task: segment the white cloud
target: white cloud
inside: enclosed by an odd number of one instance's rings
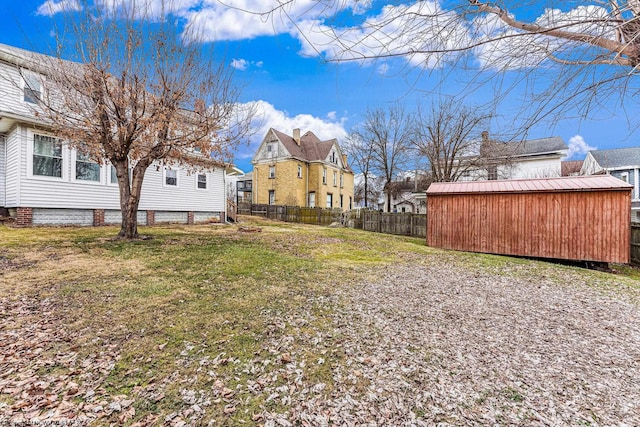
[[[379,75],[383,76],[386,75],[390,67],[390,65],[389,64],[385,62],[379,66],[377,70]]]
[[[248,147],[244,147],[236,153],[236,157],[243,159],[252,158],[256,150],[269,129],[273,128],[291,136],[294,128],[299,128],[302,134],[308,131],[311,131],[322,140],[337,138],[339,142],[343,141],[348,133],[343,126],[347,118],[337,118],[335,112],[328,112],[325,119],[306,114],[299,114],[291,117],[286,111],[279,110],[274,106],[268,102],[261,100],[249,102],[246,106],[255,108],[256,114],[252,124],[253,135],[250,139]]]
[[[319,20],[308,20],[300,21],[292,35],[298,37],[303,46],[302,54],[314,56],[321,54],[329,59],[340,60],[364,60],[383,57],[402,56],[412,65],[428,68],[442,67],[447,56],[443,51],[452,51],[465,43],[469,43],[467,31],[459,16],[454,12],[443,10],[434,0],[416,1],[410,5],[386,5],[378,15],[369,17],[360,26],[348,28],[331,28]]]
[[[78,0],[48,0],[39,6],[36,12],[38,15],[51,16],[61,12],[72,11],[77,11],[81,10],[81,6]]]
[[[364,10],[368,7],[368,3],[360,4],[360,0],[351,0],[325,3],[314,0],[298,0],[290,2],[283,2],[276,0],[230,0],[223,2],[216,0],[202,0],[196,7],[192,7],[180,15],[187,19],[189,25],[206,41],[253,39],[260,36],[270,36],[292,32],[295,28],[298,21],[306,19],[320,19],[334,15],[340,11],[350,8],[359,12]]]
[[[575,135],[569,139],[569,150],[567,156],[568,159],[576,158],[577,157],[581,157],[591,150],[595,150],[597,148],[587,144],[583,137],[580,135]]]
[[[241,71],[245,71],[247,69],[249,62],[244,59],[233,59],[231,62],[231,66],[236,69]]]
[[[473,39],[481,45],[474,49],[476,56],[483,67],[501,70],[538,67],[547,60],[550,54],[569,60],[580,60],[585,51],[581,43],[542,35],[532,35],[525,32],[518,31],[508,26],[495,15],[489,14],[478,17],[471,21],[471,26],[473,33]],[[545,9],[542,15],[535,20],[536,24],[546,28],[562,27],[562,31],[583,33],[595,36],[603,36],[607,38],[615,38],[614,28],[605,24],[609,15],[606,9],[598,6],[580,6],[563,13],[558,9]]]

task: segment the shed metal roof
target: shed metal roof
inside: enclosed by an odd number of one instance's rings
[[[494,193],[554,192],[577,191],[631,190],[633,186],[621,180],[610,175],[596,175],[592,176],[579,176],[533,179],[480,181],[452,182],[433,183],[427,190],[427,195],[446,194]]]

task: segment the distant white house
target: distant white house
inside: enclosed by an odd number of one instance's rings
[[[487,157],[486,168],[480,169],[470,169],[461,176],[460,181],[508,179],[526,179],[552,177],[561,177],[561,167],[562,159],[568,155],[568,147],[559,136],[505,143],[489,140],[488,133],[483,132],[483,138],[481,152],[485,146],[488,153]]]
[[[604,150],[592,150],[588,152],[582,165],[580,175],[609,174],[618,178],[625,182],[633,185],[631,208],[632,210],[632,221],[640,221],[640,147],[631,147],[627,148],[623,148]]]
[[[114,168],[108,164],[97,164],[53,135],[47,123],[35,114],[38,99],[48,89],[46,76],[39,73],[30,64],[36,63],[42,55],[0,44],[0,143],[0,209],[16,218],[16,225],[57,224],[94,225],[119,224],[121,220],[118,186]],[[139,206],[138,220],[141,225],[168,222],[191,223],[212,220],[224,221],[226,217],[226,183],[228,166],[221,163],[193,174],[179,167],[155,164],[148,168],[144,179]]]

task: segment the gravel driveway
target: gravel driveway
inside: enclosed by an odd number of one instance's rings
[[[577,283],[581,276],[569,269],[553,266],[548,269],[561,277],[528,279],[527,267],[514,266],[512,271],[468,270],[438,263],[430,266],[404,265],[385,269],[378,278],[337,291],[345,304],[335,318],[335,334],[342,336],[342,345],[348,358],[346,364],[335,369],[335,388],[332,398],[298,401],[290,415],[311,425],[504,425],[567,425],[640,426],[640,326],[638,306],[608,290]]]

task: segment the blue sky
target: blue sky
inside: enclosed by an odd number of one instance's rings
[[[546,68],[544,63],[526,63],[536,56],[536,51],[526,52],[518,69],[498,74],[485,65],[499,63],[501,50],[515,50],[523,47],[489,45],[485,50],[465,59],[471,70],[456,69],[437,63],[438,57],[403,56],[370,61],[329,62],[325,60],[348,57],[323,31],[332,26],[340,29],[348,43],[364,33],[355,26],[359,22],[377,23],[403,5],[399,3],[389,4],[377,1],[349,0],[341,2],[341,10],[319,9],[315,0],[298,0],[286,11],[292,19],[284,19],[282,14],[272,15],[270,19],[241,11],[238,7],[262,12],[275,2],[269,0],[231,0],[224,3],[238,8],[230,8],[215,0],[173,0],[176,13],[183,21],[197,23],[206,38],[235,70],[235,78],[243,87],[241,101],[256,103],[263,119],[262,126],[248,146],[239,147],[234,162],[243,170],[251,170],[250,158],[269,126],[291,135],[293,127],[312,131],[322,138],[342,140],[352,128],[361,122],[367,108],[385,108],[400,101],[413,110],[421,101],[425,106],[442,94],[465,94],[460,100],[472,106],[495,99],[495,88],[500,80],[511,91],[495,108],[496,117],[489,130],[493,134],[537,138],[558,135],[572,147],[572,158],[582,159],[587,148],[603,149],[638,145],[636,126],[629,124],[629,118],[635,119],[639,112],[638,104],[624,100],[625,113],[620,107],[620,97],[613,96],[593,109],[589,119],[577,117],[576,104],[560,115],[532,126],[525,135],[521,132],[514,135],[515,123],[524,120],[523,107],[529,102],[526,95],[534,83],[532,77],[515,84],[525,68],[530,77],[548,76],[551,82],[555,75]],[[54,43],[53,23],[80,6],[75,0],[35,0],[5,1],[0,18],[0,43],[46,53]],[[360,54],[393,53],[415,41],[412,37],[403,40],[393,39],[381,40],[383,47],[369,43]],[[438,7],[446,12],[457,2],[449,0],[438,6],[432,2],[406,3],[423,11]],[[434,37],[430,43],[447,45],[464,34],[447,26],[447,34],[442,41]],[[543,9],[528,8],[517,12],[519,18],[542,19]],[[498,76],[471,92],[466,83],[474,78],[486,79],[493,75]],[[560,14],[578,13],[567,1]]]

